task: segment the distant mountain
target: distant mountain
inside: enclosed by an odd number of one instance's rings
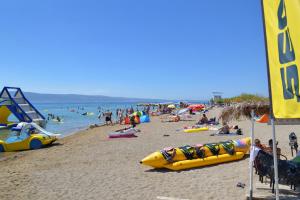
[[[26,98],[34,103],[90,103],[111,102],[134,102],[138,103],[159,102],[164,102],[168,100],[158,99],[150,99],[136,98],[116,97],[112,97],[100,95],[88,95],[68,94],[44,94],[28,92],[24,92]]]

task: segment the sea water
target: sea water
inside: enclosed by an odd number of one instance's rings
[[[63,137],[74,133],[80,130],[84,129],[93,124],[103,124],[105,119],[102,116],[99,120],[98,116],[104,112],[108,110],[113,113],[113,121],[117,120],[116,119],[116,109],[127,109],[132,107],[135,110],[140,109],[144,109],[141,107],[137,107],[137,103],[127,102],[113,102],[111,103],[34,103],[34,105],[44,116],[47,120],[47,123],[45,129],[50,132],[61,134]],[[0,130],[0,140],[5,139],[10,132],[9,130]],[[63,122],[57,122],[56,120],[52,120],[50,116],[48,119],[49,114],[59,117]],[[8,121],[17,121],[12,114]],[[200,101],[196,103],[208,103],[204,101]],[[86,112],[90,115],[81,115]]]
[[[113,121],[117,120],[116,119],[116,109],[126,109],[131,108],[137,109],[137,103],[35,103],[34,105],[44,116],[47,120],[47,123],[45,129],[50,132],[62,134],[62,136],[66,136],[88,127],[93,124],[104,124],[104,119],[102,116],[99,120],[98,116],[104,112],[108,110],[113,113]],[[0,139],[6,138],[9,133],[9,130],[0,130]],[[56,120],[52,120],[51,117],[47,118],[49,114],[59,117],[63,122],[57,122]],[[8,120],[16,121],[13,115]],[[81,115],[86,112],[90,114],[87,115]]]

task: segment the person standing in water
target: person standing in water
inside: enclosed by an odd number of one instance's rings
[[[132,106],[131,105],[130,112],[129,114],[133,114],[134,112],[134,110]]]
[[[120,126],[122,124],[123,120],[123,110],[119,109],[118,114],[118,119]]]
[[[103,116],[105,119],[106,126],[107,125],[110,123],[112,126],[112,121],[111,116],[112,118],[112,111],[111,113],[108,109],[104,114],[103,112]]]

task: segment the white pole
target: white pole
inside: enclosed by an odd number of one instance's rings
[[[272,132],[273,140],[272,138],[273,142],[273,150],[274,166],[274,174],[275,176],[274,175],[275,183],[275,190],[276,200],[279,200],[279,194],[278,177],[278,170],[277,153],[276,137],[275,130],[274,117],[272,116],[271,118],[272,130],[273,128]]]
[[[253,198],[253,161],[251,157],[251,155],[249,161],[250,174],[250,178],[249,193],[249,200],[252,200]],[[251,154],[254,149],[254,110],[252,110],[251,113],[251,147],[250,154]]]

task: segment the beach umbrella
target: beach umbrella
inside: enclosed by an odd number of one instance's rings
[[[169,106],[168,104],[168,108],[173,109],[177,108],[176,107],[174,104],[170,104]]]
[[[192,111],[199,111],[204,109],[206,107],[202,104],[193,104],[187,107],[190,109],[192,109]]]
[[[177,112],[177,115],[181,115],[189,111],[189,109],[187,108],[183,109],[182,109]]]

